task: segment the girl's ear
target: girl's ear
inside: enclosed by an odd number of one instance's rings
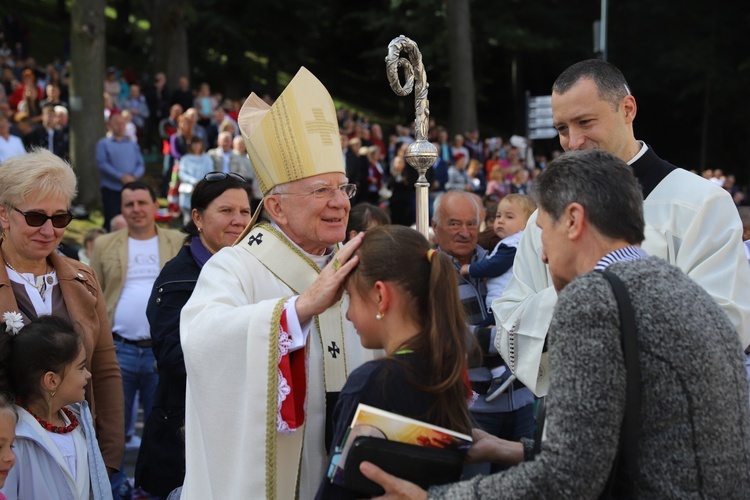
[[[393,298],[393,292],[392,287],[388,284],[382,281],[376,281],[373,287],[374,292],[376,293],[375,298],[376,304],[378,308],[379,312],[385,313],[388,309]]]
[[[56,373],[51,371],[47,371],[42,377],[41,383],[42,387],[45,391],[56,391],[59,386],[61,381],[61,377]]]

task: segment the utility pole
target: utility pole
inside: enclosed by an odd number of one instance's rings
[[[600,48],[601,56],[602,60],[607,61],[607,6],[608,0],[601,0],[600,33]]]

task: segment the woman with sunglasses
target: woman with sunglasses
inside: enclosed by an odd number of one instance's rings
[[[146,312],[150,324],[153,349],[159,373],[159,378],[152,410],[145,424],[135,472],[135,485],[152,494],[165,499],[172,490],[182,485],[185,471],[185,443],[183,430],[185,414],[186,372],[180,340],[180,314],[182,308],[192,294],[202,267],[211,256],[221,249],[234,243],[251,219],[252,188],[245,178],[235,173],[210,172],[196,184],[191,196],[191,221],[182,229],[187,233],[186,244],[174,258],[165,265],[154,284]]]
[[[81,338],[86,352],[86,368],[93,374],[86,391],[86,398],[95,417],[96,434],[103,458],[110,474],[120,467],[124,450],[124,407],[121,376],[106,310],[106,304],[98,281],[91,267],[56,253],[66,228],[73,218],[69,210],[71,202],[76,194],[76,177],[69,164],[46,149],[37,149],[29,153],[6,160],[0,168],[0,223],[2,230],[0,249],[0,313],[19,312],[25,324],[42,315],[62,316],[70,321]]]

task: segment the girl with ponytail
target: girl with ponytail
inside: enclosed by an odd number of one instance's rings
[[[360,261],[349,275],[345,285],[349,298],[347,317],[356,326],[363,347],[384,350],[387,356],[367,363],[351,373],[340,395],[334,411],[333,446],[340,444],[350,425],[357,407],[361,403],[467,434],[471,434],[471,421],[468,409],[471,393],[466,375],[467,352],[469,335],[459,295],[455,269],[447,256],[430,248],[428,241],[418,231],[399,225],[383,225],[367,231],[360,246],[355,253]],[[329,482],[327,476],[322,482],[316,498],[356,498],[355,494]]]

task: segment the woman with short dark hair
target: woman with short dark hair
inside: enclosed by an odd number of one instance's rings
[[[182,308],[192,294],[202,267],[210,257],[222,248],[233,244],[251,219],[251,186],[242,176],[232,173],[211,172],[195,185],[191,198],[191,219],[183,230],[187,233],[186,244],[175,257],[167,263],[154,283],[146,312],[150,325],[159,378],[152,410],[146,422],[136,466],[135,484],[152,494],[165,499],[173,489],[182,486],[185,472],[185,444],[183,430],[185,413],[186,373],[180,339],[180,315]]]

